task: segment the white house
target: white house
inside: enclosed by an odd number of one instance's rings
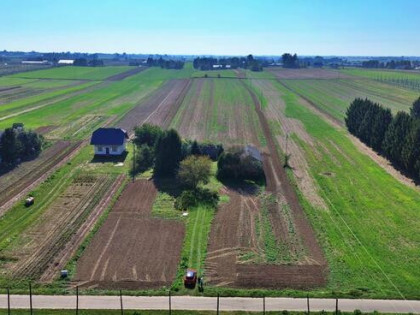
[[[126,143],[128,136],[126,130],[119,128],[100,128],[93,132],[90,144],[94,146],[95,155],[100,155],[104,156],[113,155],[122,155],[126,150]]]

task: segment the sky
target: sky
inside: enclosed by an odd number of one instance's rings
[[[0,0],[0,50],[18,51],[53,51],[162,54],[207,55],[279,55],[288,52],[300,55],[345,56],[420,56],[420,0],[221,0],[41,0]]]

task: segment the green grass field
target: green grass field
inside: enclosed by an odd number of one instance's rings
[[[319,108],[340,121],[344,121],[345,112],[350,103],[357,97],[364,98],[368,98],[385,106],[390,108],[394,113],[399,110],[408,111],[412,104],[419,96],[418,92],[370,80],[344,79],[336,80],[282,80],[281,82],[293,90],[316,104]]]
[[[14,78],[57,79],[80,80],[80,79],[87,80],[102,80],[113,75],[127,71],[133,68],[126,66],[104,67],[88,67],[66,66],[64,67],[59,67],[50,69],[19,73],[12,75]]]
[[[316,141],[317,145],[313,148],[297,138],[300,146],[304,149],[310,172],[315,181],[322,198],[327,202],[328,210],[323,210],[315,208],[301,197],[306,212],[315,228],[329,262],[330,272],[328,288],[333,292],[375,297],[419,298],[420,287],[417,279],[420,278],[418,254],[420,239],[418,232],[420,225],[420,215],[416,210],[420,204],[420,196],[419,192],[400,183],[364,154],[360,153],[347,136],[345,129],[336,129],[299,102],[299,98],[279,84],[277,84],[279,92],[286,105],[285,115],[302,122],[306,130]]]

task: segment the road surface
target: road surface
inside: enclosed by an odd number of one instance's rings
[[[383,313],[411,313],[420,314],[420,301],[406,300],[369,300],[347,299],[339,299],[338,304],[339,310],[352,312],[356,309],[366,312],[370,312],[377,311]],[[212,297],[173,296],[171,299],[171,305],[173,310],[216,310],[217,298]],[[168,309],[169,303],[169,298],[164,296],[154,297],[139,296],[141,297],[126,296],[122,297],[124,309],[153,310],[163,310]],[[34,295],[32,299],[33,309],[75,309],[76,305],[76,296],[57,296]],[[263,311],[263,298],[257,298],[224,297],[220,299],[220,310],[227,311]],[[283,310],[294,311],[307,311],[307,300],[303,298],[265,298],[265,307],[266,311],[279,311]],[[120,300],[119,296],[79,296],[79,309],[120,309]],[[310,311],[334,311],[336,299],[310,299]],[[28,295],[10,295],[11,309],[29,309],[30,303],[30,299]],[[8,304],[7,295],[0,295],[0,309],[6,309]]]

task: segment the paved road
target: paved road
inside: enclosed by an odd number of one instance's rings
[[[420,314],[420,301],[382,300],[362,300],[340,299],[338,307],[342,311],[352,311],[358,309],[364,312],[373,312],[374,310],[386,313],[413,313]],[[172,309],[181,310],[216,310],[217,298],[211,297],[174,296],[171,300]],[[123,296],[123,301],[124,309],[142,309],[155,310],[168,309],[169,300],[168,297],[141,297]],[[37,295],[33,297],[33,308],[38,309],[75,309],[76,303],[76,296],[53,296]],[[250,311],[262,311],[263,307],[263,298],[245,298],[225,297],[220,299],[220,310],[229,311],[237,310]],[[120,300],[118,296],[79,296],[79,309],[120,309]],[[307,300],[300,298],[296,299],[292,298],[265,298],[266,311],[278,311],[282,310],[297,311],[307,311]],[[319,311],[323,310],[330,311],[335,311],[335,299],[310,299],[310,307],[311,311]],[[21,295],[11,295],[10,299],[12,309],[29,309],[29,296]],[[7,309],[7,295],[0,295],[0,309]]]

